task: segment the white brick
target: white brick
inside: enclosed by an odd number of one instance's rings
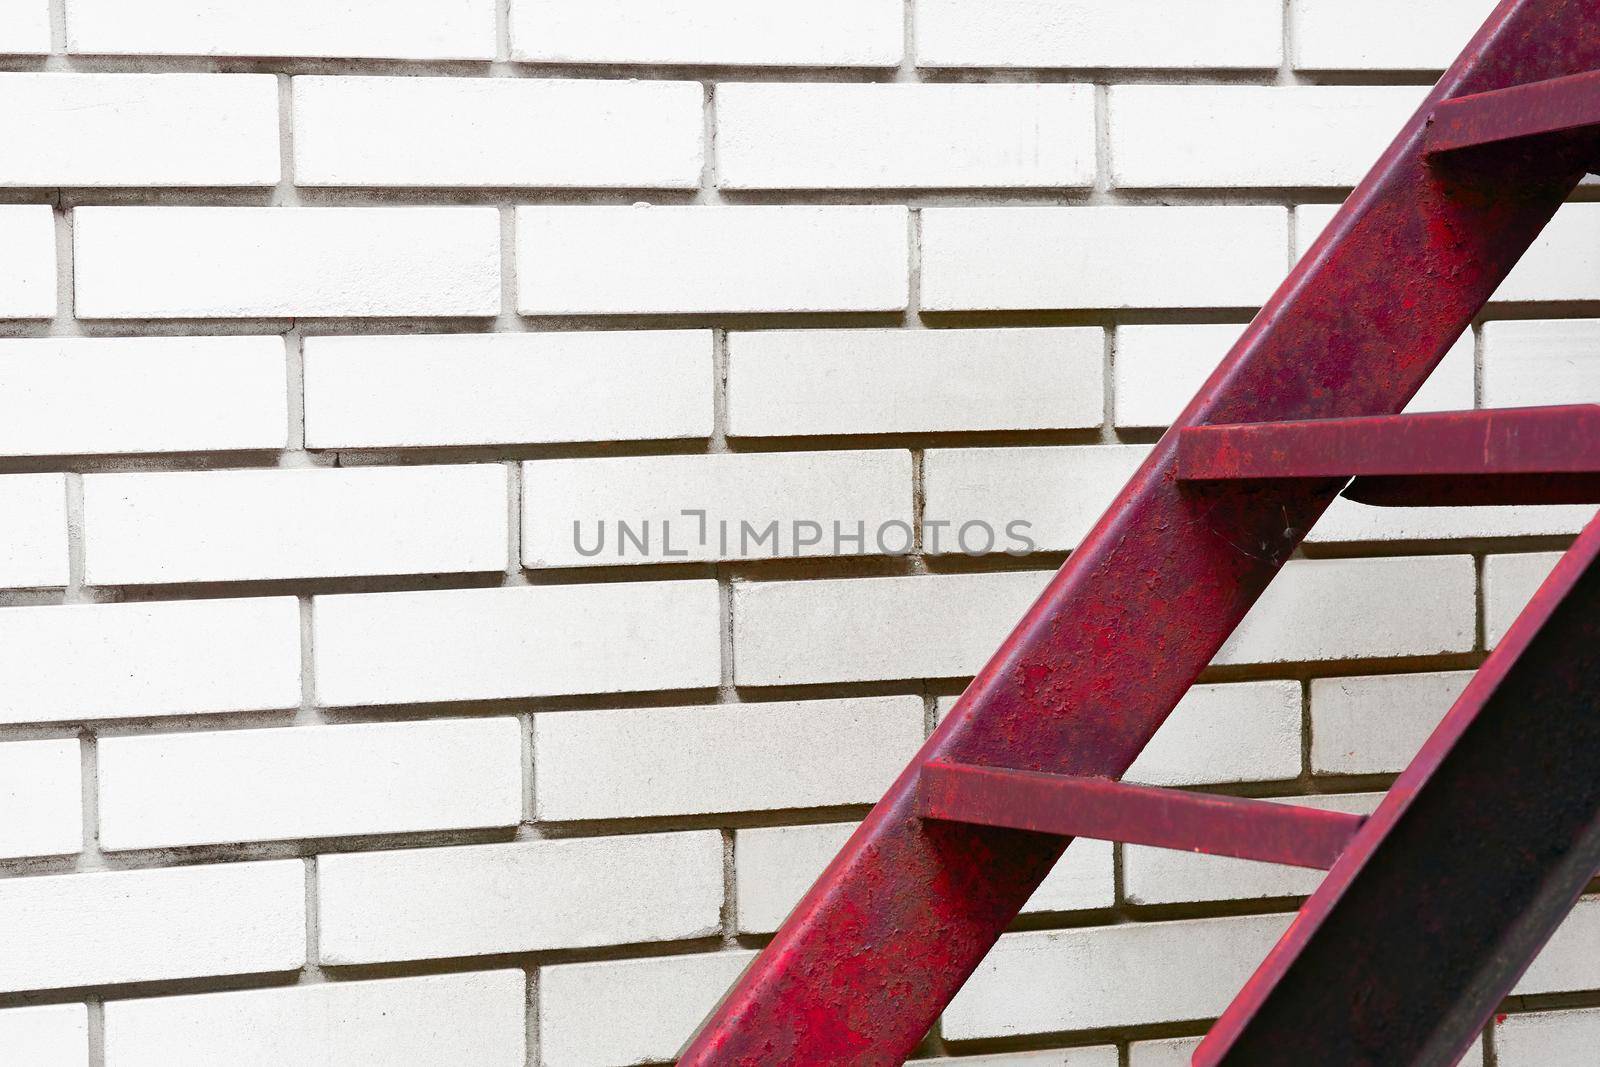
[[[1092,428],[1103,422],[1104,333],[1098,328],[1033,328],[1029,329],[785,331],[737,332],[729,334],[728,407],[729,435],[738,437]]]
[[[1600,1041],[1600,1009],[1575,1010],[1500,1017],[1495,1030],[1496,1061],[1499,1067],[1545,1067],[1556,1064],[1580,1064],[1590,1058]]]
[[[302,186],[618,187],[695,188],[703,166],[703,89],[695,82],[412,77],[298,77],[294,79],[295,181]]]
[[[707,936],[717,932],[723,895],[721,838],[715,830],[687,833],[563,840],[320,856],[318,867],[321,960],[329,964],[358,964],[653,942]]]
[[[84,477],[85,581],[97,586],[439,572],[499,571],[505,567],[508,532],[506,470],[496,463],[458,466],[342,468],[93,474]]]
[[[908,450],[728,454],[545,460],[523,463],[522,562],[529,568],[882,553],[881,541],[898,552],[913,517],[912,459]],[[882,539],[877,533],[889,523],[896,524],[894,534]],[[775,523],[775,536],[762,538]]]
[[[740,830],[736,835],[738,923],[741,932],[753,934],[773,933],[842,847],[857,824],[836,824]],[[1111,843],[1081,838],[1075,840],[1023,909],[1024,913],[1063,912],[1111,908],[1115,902]]]
[[[1201,1042],[1201,1038],[1180,1038],[1158,1041],[1138,1042],[1130,1045],[1129,1067],[1190,1067],[1193,1054]]]
[[[522,805],[521,728],[514,718],[493,718],[101,738],[99,745],[100,846],[114,850],[353,835],[514,826],[520,821]]]
[[[706,580],[669,582],[581,585],[326,596],[314,600],[317,699],[328,707],[714,687],[720,673],[719,610],[716,583]]]
[[[0,745],[0,810],[8,813],[0,826],[0,859],[78,853],[83,843],[80,745],[76,739],[13,742]]]
[[[1110,92],[1112,183],[1124,187],[1350,187],[1357,183],[1419,105],[1427,90],[1419,87],[1361,86],[1250,86],[1135,85],[1113,87]],[[1218,150],[1223,145],[1242,147],[1240,151]]]
[[[1444,672],[1404,675],[1383,675],[1313,680],[1311,684],[1312,760],[1314,773],[1355,775],[1397,773],[1407,766],[1473,676],[1470,672]]]
[[[1215,658],[1217,664],[1311,661],[1374,657],[1418,656],[1470,651],[1475,645],[1475,571],[1471,556],[1432,556],[1408,558],[1290,561]]]
[[[671,1061],[733,982],[756,955],[752,952],[730,952],[542,967],[539,972],[538,1008],[541,1067],[591,1067]]]
[[[1150,0],[1053,0],[921,0],[916,13],[916,61],[923,67],[997,67],[1276,68],[1282,60],[1282,7],[1271,0],[1216,0],[1201,7]]]
[[[713,355],[710,330],[515,334],[319,337],[306,339],[304,349],[306,444],[313,449],[451,446],[483,444],[705,438],[712,432]]]
[[[84,207],[75,210],[76,310],[82,318],[197,318],[359,316],[493,316],[500,311],[500,227],[497,209],[484,207],[140,207]]]
[[[1512,995],[1534,995],[1595,990],[1600,987],[1600,922],[1600,897],[1587,896],[1579,900],[1512,990]]]
[[[28,921],[8,924],[7,953],[0,960],[0,990],[18,991],[295,970],[305,963],[305,864],[296,860],[101,873],[14,878],[0,882],[0,910]]]
[[[1286,927],[1289,917],[1272,915],[1116,926],[1006,935],[993,949],[943,1015],[944,1038],[959,1041],[1037,1033],[1198,1020],[1216,1016],[1229,1003]]]
[[[1253,307],[1265,301],[1285,276],[1288,215],[1280,208],[1261,206],[1121,207],[996,207],[928,208],[922,211],[922,304],[929,311],[1122,308]]]
[[[1323,882],[1325,872],[1192,852],[1125,845],[1123,856],[1123,874],[1126,898],[1132,904],[1157,905],[1212,901],[1255,900],[1271,898],[1307,896]],[[1383,798],[1379,793],[1330,796],[1308,796],[1284,798],[1282,802],[1307,808],[1368,815]]]
[[[975,674],[1042,591],[1052,573],[1025,571],[987,574],[961,574],[737,584],[734,588],[734,658],[737,684],[754,686],[893,679],[960,677]]]
[[[300,704],[300,652],[298,607],[293,597],[268,598],[0,608],[0,675],[8,681],[0,722],[25,722],[211,713],[291,708]]]
[[[280,180],[277,79],[273,75],[9,73],[0,76],[0,138],[11,148],[0,167],[0,185],[11,187],[49,186],[263,186]]]
[[[1498,408],[1600,402],[1600,319],[1542,321],[1502,321],[1484,325],[1483,398],[1485,407]]]
[[[513,57],[533,62],[709,65],[838,66],[892,67],[900,62],[903,49],[903,7],[899,0],[784,0],[763,4],[758,11],[737,0],[511,0],[511,26]]]
[[[1150,325],[1122,326],[1117,329],[1115,364],[1117,426],[1122,427],[1164,427],[1171,423],[1198,391],[1243,332],[1243,326],[1225,325]],[[1475,397],[1474,339],[1470,330],[1453,346],[1405,410],[1409,412],[1472,409]]]
[[[0,1011],[0,1044],[17,1063],[38,1067],[90,1067],[87,1008],[79,1003],[20,1008]]]
[[[728,206],[524,206],[517,211],[518,308],[527,315],[727,312],[890,311],[905,309],[908,299],[908,225],[906,208],[895,206]]]
[[[1495,0],[1414,0],[1401,6],[1378,0],[1294,0],[1291,12],[1296,44],[1294,62],[1302,70],[1406,70],[1441,71],[1455,59],[1495,7]]]
[[[534,716],[536,818],[550,821],[625,818],[820,807],[876,802],[923,742],[923,705],[919,697],[902,696],[788,703],[753,703],[677,708],[552,712]]]
[[[286,445],[288,429],[285,346],[279,337],[143,337],[139,338],[49,338],[0,340],[0,455],[42,455],[179,452],[282,449]]]
[[[980,188],[1085,187],[1094,184],[1096,164],[1094,91],[1091,86],[1056,84],[737,84],[721,84],[717,90],[718,184],[730,189]]]
[[[48,0],[10,0],[0,7],[0,54],[48,54],[51,49],[50,13]]]
[[[1085,1047],[1018,1053],[945,1058],[915,1061],[924,1067],[1117,1067],[1119,1062],[1117,1050],[1113,1045]]]
[[[1393,508],[1365,505],[1340,497],[1307,537],[1309,543],[1341,543],[1569,535],[1578,533],[1596,513],[1593,505],[1461,507],[1430,508],[1424,507]]]
[[[52,209],[46,205],[0,205],[0,318],[37,319],[51,318],[56,312],[56,269],[55,228]]]
[[[1110,504],[1148,454],[1147,446],[1084,446],[930,450],[925,453],[924,551],[930,552],[982,554],[986,551],[1021,552],[1025,543],[1041,551],[1073,549]],[[950,523],[934,546],[932,523]]]
[[[1486,646],[1492,648],[1497,645],[1561,558],[1561,552],[1487,556],[1484,565],[1484,621]]]
[[[348,981],[273,989],[110,1001],[105,1006],[105,1046],[107,1067],[207,1067],[224,1062],[234,1067],[279,1067],[286,1064],[388,1065],[392,1067],[424,1067],[453,1062],[495,1067],[521,1067],[525,1062],[525,976],[519,969],[369,981]]]
[[[208,0],[67,0],[68,51],[83,53],[126,54],[492,60],[495,56],[495,17],[493,0],[433,0],[425,4],[396,4],[389,0],[346,0],[332,5],[314,0],[280,0],[264,5],[217,4]]]
[[[1280,780],[1296,778],[1301,770],[1301,697],[1299,684],[1280,680],[1191,687],[1126,773],[1126,780],[1150,785],[1175,786]]]
[[[0,475],[0,586],[16,588],[65,586],[68,582],[66,487],[64,476],[57,474]]]

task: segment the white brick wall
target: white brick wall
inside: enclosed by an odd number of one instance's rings
[[[26,915],[0,963],[0,1056],[53,1067],[314,1063],[665,1063],[822,869],[1183,407],[1489,9],[1493,0],[512,0],[279,0],[0,0],[0,471],[0,914]],[[1361,808],[1410,758],[1593,508],[1381,509],[1340,502],[1127,774],[1147,783]],[[919,1053],[927,1063],[1173,1067],[1257,960],[1315,874],[1077,840],[1027,905],[1026,931],[1008,938]],[[1600,205],[1582,189],[1409,406],[1413,412],[1600,400]],[[1529,974],[1512,1016],[1497,1028],[1499,1063],[1585,1064],[1599,911],[1588,900]],[[822,545],[685,543],[701,508],[709,521],[817,523]],[[572,519],[655,524],[646,558],[582,556],[572,545]],[[965,557],[960,529],[978,520],[997,530],[996,553]],[[1030,522],[1031,553],[1001,556],[1014,521]],[[659,522],[682,517],[667,555]]]

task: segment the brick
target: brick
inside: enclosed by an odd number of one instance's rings
[[[763,5],[759,17],[736,0],[512,0],[509,13],[514,58],[543,63],[869,67],[895,67],[903,53],[903,8],[899,0],[783,0]]]
[[[1585,991],[1600,989],[1600,958],[1594,949],[1600,941],[1600,897],[1588,896],[1578,901],[1512,990],[1512,995],[1519,996]]]
[[[522,818],[522,734],[516,718],[498,718],[229,731],[102,738],[99,744],[100,846],[110,850],[513,826]]]
[[[9,723],[214,713],[291,708],[300,704],[300,654],[298,606],[292,597],[256,599],[197,600],[142,603],[0,608],[0,672],[7,680],[6,701],[0,709],[0,721]]]
[[[975,674],[1052,577],[1048,572],[1025,571],[987,574],[959,574],[735,584],[734,593],[735,680],[739,686],[753,686],[898,679],[960,677]]]
[[[1593,1050],[1600,1041],[1600,1009],[1579,1009],[1498,1017],[1495,1033],[1496,1062],[1501,1067],[1542,1067],[1553,1064],[1582,1063],[1593,1054]]]
[[[703,89],[695,82],[420,77],[298,77],[293,79],[295,180],[301,186],[364,186],[696,188],[703,168]]]
[[[717,87],[718,185],[732,189],[985,188],[1041,188],[1088,187],[1094,183],[1096,167],[1095,99],[1092,86],[1057,84],[921,84],[729,83]]]
[[[1122,85],[1110,89],[1112,184],[1128,188],[1353,187],[1421,102],[1426,90],[1416,86],[1371,86]],[[1249,145],[1248,151],[1219,151],[1219,145]]]
[[[0,9],[0,54],[12,55],[25,54],[48,54],[51,50],[50,14],[48,0],[13,0]]]
[[[503,570],[507,561],[506,469],[497,463],[477,465],[91,474],[84,477],[85,581],[96,586]]]
[[[0,475],[0,541],[0,586],[18,588],[66,586],[69,580],[67,548],[66,486],[64,476],[57,474]]]
[[[233,56],[490,60],[495,58],[495,17],[493,0],[437,0],[426,5],[398,7],[387,0],[347,0],[335,6],[311,0],[283,0],[267,5],[220,5],[204,0],[67,0],[68,50],[75,53]]]
[[[960,1041],[1062,1031],[1197,1020],[1215,1017],[1233,998],[1286,927],[1290,917],[1273,915],[1112,926],[1005,935],[980,966],[942,1016],[945,1040]]]
[[[517,209],[518,308],[524,315],[866,311],[900,311],[908,305],[908,228],[906,208],[895,206],[729,206],[527,206]]]
[[[280,176],[277,79],[268,74],[148,74],[7,73],[0,76],[0,136],[10,149],[0,167],[0,186],[264,186],[276,183]]]
[[[924,550],[931,553],[1021,552],[1029,545],[1033,550],[1056,551],[1075,548],[1149,453],[1147,446],[1086,446],[949,449],[928,450],[925,454]],[[949,523],[934,545],[935,523]]]
[[[1486,647],[1493,648],[1498,644],[1560,559],[1562,552],[1489,555],[1484,560],[1484,630]]]
[[[1198,853],[1129,845],[1123,850],[1123,879],[1127,901],[1141,905],[1163,905],[1200,902],[1250,900],[1307,896],[1321,884],[1325,872]],[[1325,796],[1283,797],[1282,802],[1307,808],[1368,815],[1383,798],[1380,793]]]
[[[367,981],[346,981],[272,989],[108,1001],[105,1008],[106,1063],[111,1067],[206,1067],[223,1062],[238,1067],[276,1067],[283,1064],[385,1064],[408,1067],[455,1062],[494,1067],[521,1067],[525,1062],[525,975],[520,969]]]
[[[1193,1054],[1200,1044],[1201,1038],[1179,1038],[1166,1040],[1137,1042],[1129,1045],[1129,1067],[1190,1067]]]
[[[1099,427],[1103,420],[1104,333],[1100,328],[1065,327],[1028,329],[763,331],[728,334],[728,433],[739,437],[1062,429]]]
[[[916,13],[916,60],[922,67],[1233,68],[1276,68],[1282,60],[1282,6],[1269,0],[1220,0],[1200,9],[1148,0],[1107,4],[1099,0],[1062,0],[1044,5],[1031,0],[922,0]]]
[[[1454,60],[1495,7],[1494,0],[1416,0],[1400,7],[1377,0],[1293,0],[1291,12],[1296,43],[1294,63],[1301,70],[1401,70],[1442,71]]]
[[[929,311],[1125,308],[1254,307],[1268,298],[1284,276],[1288,217],[1282,209],[1263,206],[1119,207],[983,207],[927,208],[922,211],[922,303]]]
[[[9,813],[0,827],[0,859],[73,854],[79,851],[83,842],[80,745],[76,739],[10,742],[0,745],[0,809]]]
[[[1116,1067],[1119,1063],[1117,1049],[1113,1046],[1092,1046],[1031,1052],[945,1058],[915,1061],[927,1067],[1013,1067]]]
[[[1282,680],[1193,686],[1183,697],[1126,773],[1126,780],[1149,785],[1180,786],[1292,779],[1301,772],[1301,696],[1299,684]]]
[[[821,701],[735,704],[700,707],[554,712],[534,716],[536,818],[547,821],[632,818],[876,803],[923,741],[923,705],[919,697],[903,696]]]
[[[52,209],[46,205],[0,205],[0,319],[48,319],[56,314],[56,268],[55,227]]]
[[[8,951],[0,962],[0,990],[17,991],[297,970],[305,961],[305,866],[298,859],[103,873],[14,878],[0,882],[0,908],[8,914],[29,916],[26,923],[14,923],[8,933]]]
[[[1471,672],[1439,672],[1418,674],[1316,679],[1311,682],[1312,762],[1314,773],[1359,775],[1397,773],[1405,768],[1471,679]]]
[[[1569,535],[1578,533],[1596,513],[1592,505],[1379,508],[1341,498],[1332,506],[1306,539],[1312,544],[1473,539]]]
[[[1493,408],[1600,402],[1600,319],[1492,322],[1484,325],[1483,384],[1484,406]]]
[[[354,706],[714,687],[720,676],[719,610],[716,583],[708,580],[323,596],[314,600],[316,699],[325,706]]]
[[[540,460],[523,464],[521,561],[530,568],[835,555],[879,554],[902,546],[913,517],[912,454],[904,450],[732,454]],[[895,523],[893,534],[880,537],[878,532]]]
[[[1115,344],[1116,419],[1118,427],[1164,427],[1170,424],[1194,396],[1242,333],[1242,325],[1139,325],[1118,327]],[[1451,348],[1428,381],[1405,409],[1409,412],[1470,409],[1475,406],[1475,342],[1470,330]]]
[[[671,1061],[753,957],[755,952],[730,951],[706,954],[549,966],[539,969],[538,1001],[540,1064],[544,1067],[585,1067]]]
[[[61,1004],[18,1008],[0,1011],[0,1045],[18,1062],[40,1067],[90,1067],[87,1007],[81,1004]]]
[[[1290,561],[1215,658],[1217,664],[1284,662],[1431,655],[1470,651],[1475,645],[1475,573],[1473,560],[1466,556]]]
[[[856,823],[737,830],[736,855],[738,926],[743,934],[773,933],[846,842]],[[1105,909],[1115,905],[1111,843],[1081,838],[1073,840],[1062,858],[1022,910],[1027,914]]]
[[[712,431],[713,337],[706,329],[512,334],[314,337],[304,341],[306,445],[314,449],[457,446],[490,444],[707,438]]]
[[[723,895],[721,838],[717,831],[325,855],[317,861],[321,959],[324,964],[347,965],[654,942],[704,937],[717,932]]]
[[[279,337],[144,337],[136,338],[52,338],[0,340],[0,448],[0,454],[18,456],[88,454],[277,450],[286,447],[288,429],[285,345]]]
[[[76,311],[81,318],[201,318],[359,316],[493,316],[500,311],[499,211],[488,207],[139,207],[75,208]]]

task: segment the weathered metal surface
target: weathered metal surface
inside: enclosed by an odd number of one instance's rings
[[[1196,1067],[1295,1064],[1305,1067],[1395,1064],[1453,1067],[1600,867],[1600,520],[1594,521],[1553,572],[1370,819],[1196,1054]]]
[[[685,1049],[682,1064],[895,1064],[903,1061],[1052,867],[1066,842],[1044,835],[920,819],[914,801],[921,765],[933,759],[1111,778],[1122,775],[1338,491],[1337,481],[1251,483],[1196,490],[1176,482],[1176,438],[1165,436],[954,709]],[[1600,0],[1504,0],[1178,420],[1177,426],[1386,414],[1400,411],[1600,154],[1592,137],[1543,139],[1536,152],[1497,149],[1465,171],[1429,165],[1423,153],[1427,119],[1442,99],[1600,68]]]
[[[1509,140],[1569,132],[1600,126],[1600,70],[1460,97],[1439,104],[1428,130],[1427,151],[1433,155],[1497,144]]]
[[[1365,820],[1362,816],[1292,805],[1128,784],[1111,780],[935,762],[922,766],[916,810],[922,817],[1060,835],[1084,837],[1324,870],[1330,869]]]
[[[1600,503],[1600,405],[1560,406],[1188,428],[1179,433],[1178,475],[1181,481],[1207,482],[1359,476],[1343,495],[1363,502],[1382,505],[1451,505]]]

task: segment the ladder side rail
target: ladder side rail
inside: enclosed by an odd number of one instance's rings
[[[1235,628],[1341,485],[1325,481],[1191,492],[1176,484],[1176,439],[1168,433],[915,758],[682,1052],[686,1066],[791,1063],[887,1064],[903,1062],[1049,871],[1066,842],[1023,832],[921,820],[914,798],[920,765],[929,760],[996,763],[1058,773],[1120,777]],[[1600,67],[1594,0],[1504,0],[1179,419],[1177,426],[1396,413],[1405,405],[1576,185],[1590,160],[1582,145],[1557,143],[1530,155],[1498,154],[1468,182],[1429,170],[1422,145],[1428,115],[1441,99]]]

